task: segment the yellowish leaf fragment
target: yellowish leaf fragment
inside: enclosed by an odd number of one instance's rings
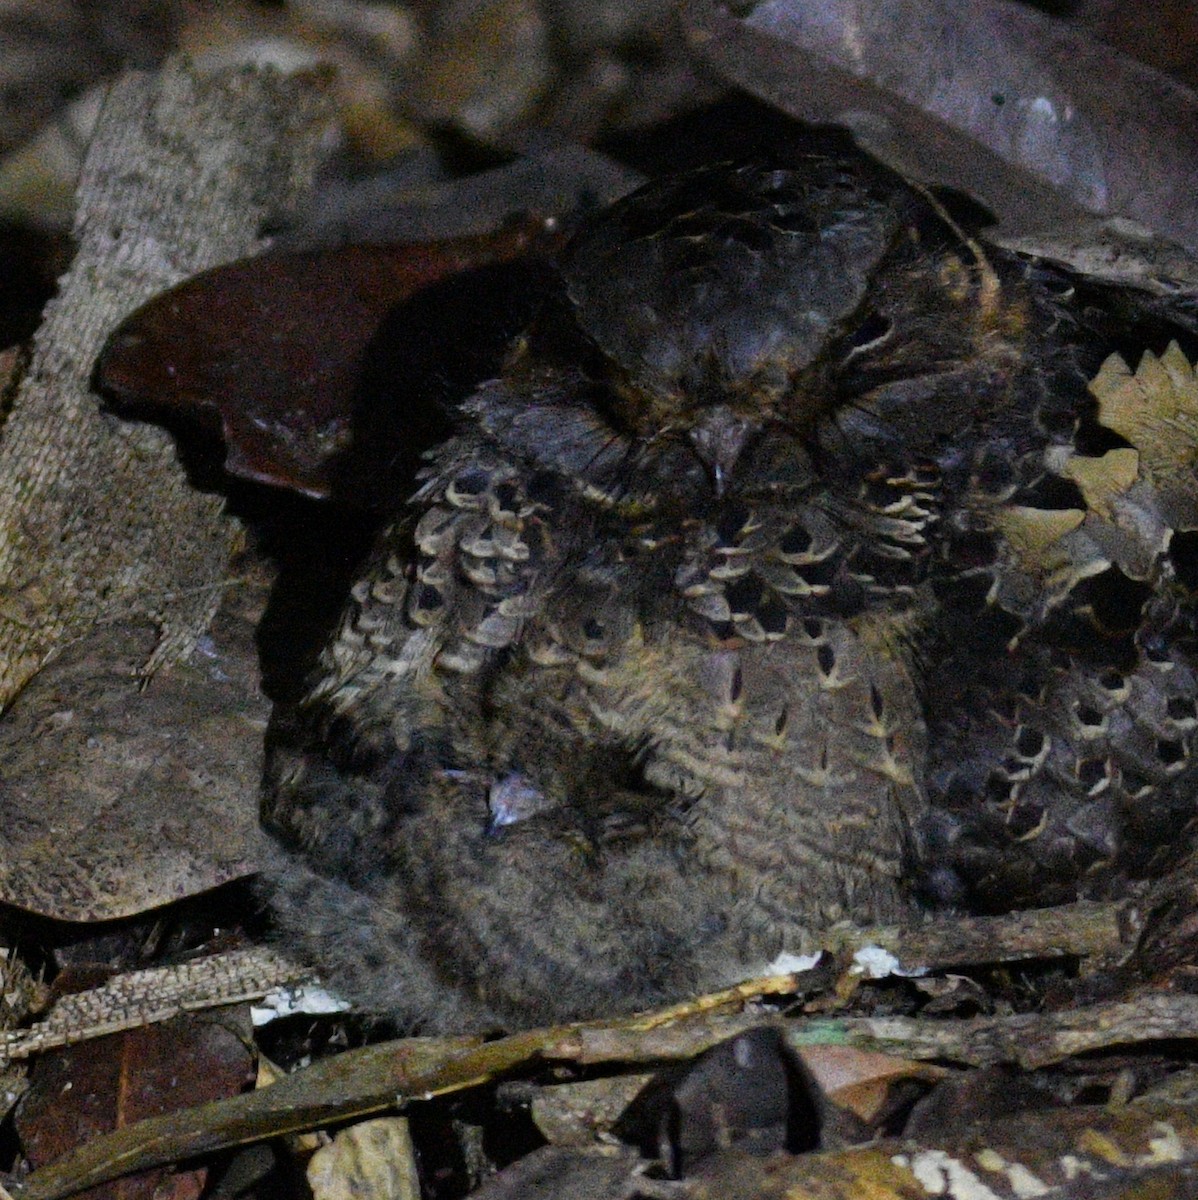
[[[1137,480],[1140,468],[1140,456],[1136,449],[1129,447],[1111,450],[1099,457],[1073,456],[1063,465],[1063,474],[1077,484],[1089,509],[1107,519],[1114,519],[1111,504],[1115,498],[1127,492]]]
[[[1095,1129],[1087,1129],[1078,1138],[1078,1147],[1080,1151],[1112,1166],[1127,1167],[1134,1165],[1134,1161],[1118,1143],[1115,1139]]]
[[[311,1160],[306,1172],[315,1200],[420,1200],[420,1187],[407,1119],[402,1117],[385,1117],[358,1123],[338,1132],[330,1145],[318,1150]]]
[[[1057,565],[1056,556],[1049,553],[1051,547],[1066,535],[1081,526],[1085,518],[1084,509],[1064,509],[1056,510],[1014,505],[997,510],[994,517],[994,525],[1003,536],[1026,569],[1040,572]]]
[[[1161,479],[1191,472],[1198,458],[1198,375],[1176,342],[1171,343],[1161,358],[1146,350],[1134,374],[1119,354],[1109,356],[1088,388],[1098,401],[1100,422],[1123,437],[1139,452],[1143,471]]]

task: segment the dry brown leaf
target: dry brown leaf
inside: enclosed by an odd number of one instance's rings
[[[259,833],[255,806],[269,705],[259,691],[254,626],[264,598],[265,579],[233,587],[220,614],[186,662],[138,688],[137,673],[156,643],[156,631],[148,624],[103,626],[68,649],[28,685],[0,725],[0,775],[3,779],[4,837],[0,841],[0,900],[48,916],[76,922],[129,916],[256,871]]]
[[[691,0],[684,8],[693,41],[727,78],[802,120],[847,125],[867,150],[913,177],[957,187],[995,211],[1009,233],[1075,225],[1088,214],[1129,219],[1192,252],[1198,251],[1198,206],[1194,204],[1193,163],[1198,146],[1198,98],[1185,87],[1087,36],[1085,32],[1012,0],[764,0],[742,6],[714,0]]]
[[[873,1125],[886,1109],[893,1086],[897,1083],[913,1082],[931,1085],[949,1074],[945,1069],[930,1064],[862,1050],[849,1046],[824,1045],[801,1047],[798,1052],[812,1080],[829,1102],[847,1110],[867,1124]]]

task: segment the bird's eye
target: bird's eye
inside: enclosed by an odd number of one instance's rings
[[[888,318],[876,313],[870,313],[844,340],[844,361],[849,361],[860,354],[875,348],[887,340],[893,331],[893,322]]]

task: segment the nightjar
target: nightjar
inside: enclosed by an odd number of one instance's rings
[[[510,348],[503,371],[459,406],[456,434],[429,456],[418,491],[384,535],[303,702],[275,715],[263,814],[280,847],[272,897],[283,931],[348,997],[418,1028],[485,1028],[630,1010],[735,982],[786,952],[806,952],[830,923],[901,921],[917,897],[992,909],[1110,891],[1155,868],[1179,842],[1194,810],[1197,681],[1192,654],[1198,562],[1198,412],[1193,311],[978,244],[931,197],[865,160],[782,154],[655,181],[592,219],[572,241],[541,313]]]

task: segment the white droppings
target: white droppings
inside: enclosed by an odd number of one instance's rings
[[[1013,1195],[1021,1200],[1032,1200],[1048,1193],[1051,1189],[1045,1182],[1021,1164],[1007,1161],[997,1151],[987,1148],[976,1154],[975,1159],[984,1170],[1005,1175]]]
[[[871,944],[858,949],[853,958],[853,971],[870,979],[880,979],[890,976],[914,978],[927,975],[927,967],[909,969],[903,968],[900,961],[891,951],[879,946]]]
[[[1148,1141],[1150,1155],[1144,1156],[1151,1165],[1182,1162],[1184,1158],[1184,1148],[1176,1129],[1167,1122],[1153,1122],[1153,1129],[1159,1134]]]
[[[779,955],[762,970],[761,974],[767,976],[772,975],[797,974],[814,969],[822,956],[818,953],[811,955],[797,955],[784,952]]]
[[[1037,1197],[1047,1194],[1050,1190],[1049,1186],[1029,1169],[1021,1164],[1015,1163],[1009,1163],[1006,1168],[1006,1174],[1012,1190],[1020,1199]]]
[[[951,1195],[954,1200],[1001,1200],[998,1194],[991,1189],[958,1159],[940,1150],[930,1150],[916,1153],[911,1157],[909,1168],[917,1180],[930,1195]]]
[[[351,1005],[320,986],[302,985],[297,987],[280,987],[269,992],[258,1004],[251,1006],[251,1019],[255,1027],[264,1025],[276,1019],[296,1014],[315,1015],[324,1015],[348,1010]]]
[[[1066,1181],[1071,1182],[1084,1174],[1099,1181],[1106,1178],[1106,1173],[1099,1169],[1091,1162],[1073,1155],[1063,1155],[1060,1160],[1060,1165]]]
[[[894,954],[877,945],[868,945],[858,950],[854,956],[854,971],[872,979],[879,979],[899,973],[900,963]]]

